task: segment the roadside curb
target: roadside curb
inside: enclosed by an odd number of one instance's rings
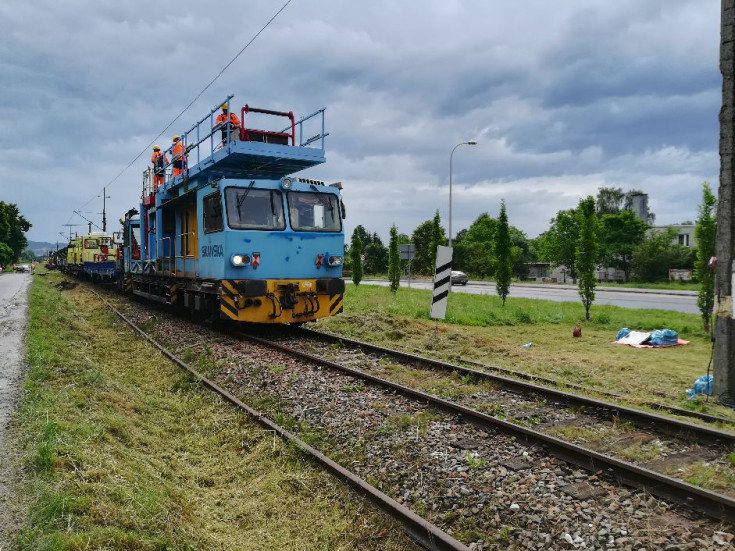
[[[612,292],[666,295],[681,296],[698,296],[698,291],[665,289],[652,289],[621,287],[597,286],[596,291],[608,291]],[[572,290],[577,289],[577,285],[567,284],[556,284],[552,283],[548,284],[528,283],[512,283],[511,287],[520,287],[546,289],[548,290],[561,289]],[[494,286],[496,282],[474,281],[470,280],[469,286]],[[427,278],[412,278],[410,282],[418,282],[431,283],[432,280]],[[381,279],[364,279],[365,282],[387,282],[387,280]],[[405,277],[400,279],[401,284],[407,284],[408,280]],[[345,281],[352,281],[348,277]]]

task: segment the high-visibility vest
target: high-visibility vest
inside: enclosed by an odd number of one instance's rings
[[[173,150],[173,163],[175,168],[183,168],[186,161],[185,152],[185,148],[182,140],[178,140],[174,145]]]
[[[241,124],[239,118],[234,113],[230,112],[229,115],[229,121],[232,126],[236,127],[240,127]],[[221,113],[216,120],[216,124],[224,124],[227,119],[225,113]]]

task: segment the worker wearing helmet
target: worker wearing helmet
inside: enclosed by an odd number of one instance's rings
[[[173,176],[174,178],[182,174],[186,167],[187,160],[185,147],[179,135],[175,135],[173,138],[172,153],[173,151]]]
[[[166,164],[168,164],[168,159],[161,151],[159,145],[153,145],[153,153],[151,157],[151,161],[153,165],[153,189],[154,193],[157,187],[164,184],[164,173]]]
[[[224,102],[221,107],[222,111],[216,120],[215,128],[221,127],[222,137],[222,146],[226,145],[228,138],[228,130],[229,132],[229,141],[234,141],[239,139],[241,124],[240,120],[235,113],[228,112],[228,102]]]

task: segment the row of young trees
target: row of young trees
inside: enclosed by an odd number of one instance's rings
[[[501,212],[497,219],[490,217],[488,213],[482,213],[472,224],[469,229],[463,229],[453,239],[453,265],[455,269],[464,271],[480,278],[495,276],[498,266],[507,266],[499,261],[496,245],[499,229],[507,227],[510,272],[512,277],[523,278],[528,274],[528,262],[534,261],[537,255],[533,244],[522,231],[508,224],[505,205],[501,202]],[[433,219],[421,223],[410,236],[396,231],[396,244],[413,244],[415,248],[415,255],[411,262],[411,269],[414,274],[429,275],[433,274],[435,261],[436,246],[447,244],[448,240],[437,210]],[[354,230],[349,244],[345,267],[354,278],[354,258],[362,258],[361,269],[363,274],[386,274],[389,268],[389,247],[385,246],[377,233],[372,233],[360,224]],[[399,273],[406,273],[409,263],[404,260],[399,263]],[[506,239],[506,233],[502,233],[502,239]]]
[[[447,239],[437,210],[433,219],[422,224],[415,230],[411,238],[404,234],[399,234],[395,225],[391,226],[389,247],[385,247],[377,233],[370,234],[362,225],[357,226],[353,232],[346,256],[345,269],[349,271],[354,284],[359,285],[365,273],[381,274],[387,271],[391,289],[395,293],[399,286],[399,281],[408,261],[400,261],[399,244],[414,243],[415,253],[411,267],[414,272],[422,274],[432,274],[435,266],[437,247],[447,244]],[[513,245],[512,234],[519,235],[525,240],[525,236],[516,229],[509,226],[504,200],[502,201],[498,220],[493,220],[485,212],[469,230],[465,230],[453,244],[455,255],[459,252],[466,260],[470,258],[472,253],[486,254],[492,264],[487,271],[495,274],[497,292],[504,304],[509,293],[514,264],[514,254],[519,257],[522,253],[522,249]],[[479,236],[483,234],[486,240],[480,241]]]
[[[707,181],[702,186],[702,202],[698,208],[698,217],[695,227],[696,249],[677,244],[678,231],[672,228],[662,231],[651,232],[649,222],[655,218],[651,214],[648,221],[641,220],[631,209],[630,195],[638,192],[625,193],[619,188],[600,188],[597,198],[589,197],[581,201],[576,209],[559,211],[551,223],[550,229],[539,237],[536,244],[540,259],[557,266],[565,266],[573,280],[577,281],[588,321],[590,307],[594,299],[597,266],[612,267],[622,271],[627,282],[633,274],[636,280],[645,282],[667,280],[669,268],[695,268],[695,276],[700,285],[698,302],[704,325],[708,329],[714,303],[714,273],[710,260],[715,256],[716,216],[716,199]]]
[[[672,228],[658,231],[649,231],[652,227],[630,210],[629,194],[625,194],[618,188],[601,188],[594,202],[599,244],[597,264],[602,267],[621,270],[625,281],[653,282],[667,280],[670,268],[694,269],[698,250],[677,243],[678,231]],[[536,240],[535,245],[539,260],[557,266],[564,266],[574,282],[577,278],[576,244],[580,235],[581,221],[578,208],[559,211],[551,221],[550,228]],[[700,208],[705,204],[713,219],[716,199],[705,181],[703,203]],[[700,281],[699,274],[695,269],[695,275]],[[698,221],[703,215],[700,210]],[[653,219],[655,215],[650,215],[649,220]],[[695,233],[699,248],[699,239]]]
[[[617,268],[623,272],[625,280],[654,281],[668,279],[668,268],[694,268],[695,277],[701,284],[699,303],[705,325],[709,323],[714,301],[714,275],[709,263],[715,252],[715,210],[717,201],[708,183],[704,181],[702,202],[699,206],[695,235],[698,248],[692,249],[676,243],[677,230],[672,229],[655,232],[649,231],[655,215],[650,213],[647,220],[641,220],[631,209],[636,191],[625,193],[619,188],[600,188],[596,197],[590,196],[580,201],[576,208],[559,211],[551,221],[549,230],[534,240],[529,240],[523,232],[509,225],[504,201],[497,220],[483,212],[467,229],[461,230],[454,240],[453,267],[479,277],[493,277],[504,304],[512,277],[524,278],[528,272],[528,263],[538,261],[566,267],[569,277],[578,284],[587,319],[594,300],[598,266]],[[437,245],[446,245],[447,239],[437,211],[433,219],[421,223],[410,236],[398,233],[394,224],[391,229],[389,247],[385,247],[377,233],[371,233],[359,225],[353,232],[345,267],[358,285],[364,274],[388,274],[393,291],[397,290],[400,274],[406,271],[407,261],[399,261],[398,244],[412,243],[416,249],[411,268],[414,273],[428,275],[433,273]]]
[[[648,282],[668,279],[668,269],[672,267],[687,269],[693,268],[696,255],[693,249],[676,244],[676,230],[655,233],[649,231],[649,222],[639,219],[630,208],[636,191],[625,193],[619,188],[601,188],[593,201],[599,244],[597,265],[621,270],[626,281],[633,279]],[[551,221],[549,229],[536,239],[530,239],[520,230],[509,224],[511,276],[521,279],[527,277],[530,263],[547,262],[554,266],[564,266],[573,282],[577,281],[576,245],[580,235],[581,223],[578,207],[559,211]],[[460,230],[453,240],[454,252],[452,265],[476,278],[495,278],[498,259],[495,250],[496,237],[501,217],[493,218],[486,212],[479,215],[469,228]],[[398,244],[412,243],[415,248],[415,256],[411,266],[413,273],[427,275],[433,274],[436,245],[446,244],[447,239],[437,211],[433,219],[421,223],[410,235],[398,234]],[[388,249],[377,234],[360,225],[355,229],[350,247],[359,239],[364,260],[362,268],[365,274],[386,274],[389,264]],[[405,273],[407,262],[403,260],[401,267]],[[654,219],[656,215],[650,214],[649,221]],[[351,268],[349,259],[345,268]]]
[[[8,203],[0,201],[0,266],[15,263],[20,259],[27,245],[27,240],[24,234],[31,228],[31,224],[22,216],[16,204]]]

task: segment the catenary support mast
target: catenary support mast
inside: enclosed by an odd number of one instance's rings
[[[722,107],[720,113],[720,178],[718,198],[717,229],[717,243],[716,292],[718,303],[715,321],[714,368],[714,395],[719,396],[727,392],[729,401],[735,399],[735,323],[732,303],[734,270],[733,253],[735,237],[733,223],[734,207],[732,193],[735,174],[735,0],[721,0],[721,24],[720,69],[723,78],[722,97]]]

